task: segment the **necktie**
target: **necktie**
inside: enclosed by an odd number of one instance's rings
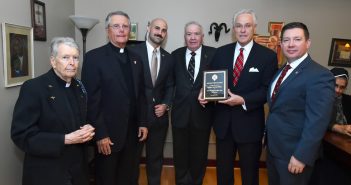
[[[194,82],[194,76],[195,72],[194,74],[195,68],[195,57],[196,53],[195,52],[191,52],[191,56],[192,55],[189,62],[188,68],[188,72],[190,76],[190,81],[193,82]]]
[[[345,116],[343,112],[342,99],[341,95],[340,97],[336,97],[335,103],[336,107],[336,123],[341,124],[347,124],[347,121]]]
[[[285,77],[288,70],[292,68],[291,67],[289,64],[287,64],[282,71],[275,85],[271,98],[272,102],[274,102],[276,95],[278,92],[281,84],[284,78]]]
[[[153,85],[155,85],[156,80],[157,76],[157,68],[158,64],[157,55],[157,51],[155,48],[152,55],[151,64],[151,77]]]
[[[235,87],[239,79],[241,71],[242,71],[243,67],[243,63],[244,59],[243,52],[244,48],[240,48],[240,52],[236,60],[235,65],[233,71],[233,84]]]

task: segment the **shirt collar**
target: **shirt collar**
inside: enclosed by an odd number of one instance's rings
[[[291,67],[292,68],[294,69],[295,68],[304,60],[307,58],[308,54],[309,53],[305,53],[303,56],[296,60],[289,63],[288,63]]]
[[[237,51],[241,50],[240,49],[240,48],[244,48],[244,51],[250,51],[253,46],[253,41],[252,39],[249,43],[244,46],[244,47],[240,45],[241,44],[237,42],[235,49]]]
[[[155,49],[156,49],[156,53],[159,53],[160,47],[161,46],[159,46],[155,48],[148,42],[150,41],[146,41],[146,46],[148,51],[151,51],[151,54],[154,50]]]
[[[197,55],[198,55],[202,48],[202,44],[198,49],[194,51]],[[186,55],[191,55],[191,51],[192,52],[188,47],[186,50]]]

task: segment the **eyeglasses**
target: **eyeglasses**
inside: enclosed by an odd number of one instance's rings
[[[57,57],[58,59],[66,63],[67,63],[71,61],[72,61],[76,63],[80,62],[79,61],[79,56],[72,56],[67,55],[63,56]]]
[[[252,28],[254,26],[251,24],[244,24],[246,25],[238,24],[234,24],[234,28],[240,30],[243,28],[248,29]]]
[[[110,27],[114,30],[120,30],[120,29],[124,30],[128,30],[129,29],[129,25],[123,25],[115,24],[113,25],[109,25],[109,27]]]

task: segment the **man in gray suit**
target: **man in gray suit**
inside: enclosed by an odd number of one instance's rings
[[[202,26],[196,22],[190,22],[185,25],[185,31],[184,35],[186,46],[178,49],[172,53],[175,63],[174,71],[175,81],[175,96],[173,101],[172,114],[173,153],[175,169],[176,185],[201,185],[205,173],[207,161],[208,145],[209,138],[212,120],[212,106],[210,105],[203,107],[199,104],[198,99],[199,92],[202,86],[203,78],[203,71],[208,68],[216,49],[203,45],[203,38],[204,36]]]
[[[146,170],[148,185],[160,185],[160,181],[163,161],[163,150],[169,122],[168,116],[168,112],[173,94],[173,89],[174,85],[172,72],[173,64],[171,55],[161,47],[162,43],[166,39],[168,26],[166,20],[158,18],[152,20],[147,29],[147,41],[130,48],[138,54],[142,60],[144,72],[145,96],[146,94],[147,106],[148,129],[149,131],[148,138],[145,142],[146,148]],[[139,159],[144,143],[139,146],[138,159]],[[137,170],[139,166],[139,160],[137,161]],[[138,174],[134,180],[138,181]]]

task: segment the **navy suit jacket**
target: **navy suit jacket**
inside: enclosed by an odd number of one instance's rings
[[[125,48],[129,58],[128,62],[130,63],[132,72],[133,82],[135,93],[134,95],[130,95],[127,88],[126,80],[121,69],[120,62],[116,58],[116,54],[110,43],[90,51],[85,56],[82,71],[82,80],[86,88],[88,95],[88,112],[87,116],[88,122],[92,124],[96,129],[95,139],[98,140],[109,137],[114,144],[111,148],[113,152],[117,152],[121,150],[125,143],[127,135],[128,127],[134,127],[131,129],[135,129],[135,137],[137,137],[137,126],[146,126],[146,103],[145,98],[143,68],[142,62],[139,56],[133,52]],[[131,111],[129,96],[135,96],[137,108],[137,113]],[[131,123],[128,118],[135,117],[137,123]]]
[[[186,47],[182,47],[172,52],[172,54],[175,63],[174,67],[175,85],[175,93],[173,101],[172,116],[172,126],[178,128],[186,128],[188,124],[190,118],[195,118],[194,122],[196,129],[209,129],[212,123],[212,106],[210,105],[203,108],[198,101],[198,97],[203,81],[203,71],[208,69],[213,56],[215,52],[215,48],[210,47],[202,45],[201,55],[199,72],[193,84],[189,79],[190,77],[187,70],[186,61]]]
[[[293,156],[307,165],[313,165],[315,160],[318,156],[320,143],[326,131],[330,118],[334,100],[335,92],[334,88],[335,84],[335,79],[331,73],[325,68],[315,62],[308,56],[304,61],[303,60],[282,83],[273,104],[271,101],[270,94],[270,89],[267,94],[270,111],[266,122],[267,132],[267,137],[268,151],[275,157],[287,161]],[[278,76],[281,70],[275,76],[272,81]]]
[[[166,51],[162,48],[160,48],[160,67],[156,82],[154,87],[152,83],[150,68],[149,65],[148,54],[146,44],[146,42],[140,44],[132,46],[129,48],[139,55],[142,60],[144,72],[145,94],[147,103],[148,111],[147,117],[148,117],[149,124],[153,124],[153,122],[157,119],[163,123],[168,124],[168,112],[159,118],[156,117],[155,112],[154,106],[158,104],[165,104],[170,107],[173,95],[174,86],[173,73],[173,60],[171,55]]]
[[[234,59],[234,54],[236,43],[232,43],[218,48],[211,64],[211,69],[220,70],[228,70],[228,87],[232,93],[242,96],[244,99],[247,110],[244,110],[241,105],[232,107],[224,104],[217,103],[215,108],[214,129],[217,137],[224,138],[227,133],[229,128],[231,128],[232,135],[236,142],[256,142],[262,139],[264,127],[264,105],[266,102],[266,97],[268,86],[273,76],[277,69],[277,57],[275,52],[254,42],[253,46],[248,57],[236,86],[233,86],[233,75],[232,75]]]

